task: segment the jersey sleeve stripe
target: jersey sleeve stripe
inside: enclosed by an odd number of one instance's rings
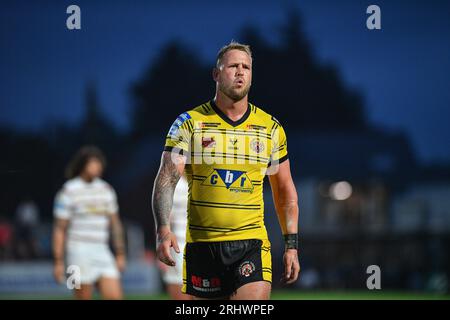
[[[279,159],[278,162],[280,164],[287,160],[288,160],[288,154],[286,154],[286,155]]]
[[[188,151],[178,147],[169,146],[165,146],[164,149],[164,151],[172,152],[178,154],[182,155],[186,155],[186,154]]]
[[[287,160],[288,160],[288,154],[287,154],[281,158],[277,161],[278,163],[278,165],[282,163]],[[269,168],[271,165],[272,161],[269,161],[268,166]]]

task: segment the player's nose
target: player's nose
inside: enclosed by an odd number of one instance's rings
[[[243,69],[242,65],[239,65],[236,70],[236,76],[240,76],[244,75]]]

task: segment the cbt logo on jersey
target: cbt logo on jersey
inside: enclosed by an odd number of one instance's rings
[[[253,192],[254,187],[251,181],[244,171],[231,170],[219,169],[214,169],[212,173],[202,182],[202,185],[217,187],[224,187],[231,191],[238,192]]]

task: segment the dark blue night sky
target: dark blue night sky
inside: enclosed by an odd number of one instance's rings
[[[1,57],[0,62],[0,125],[25,130],[38,130],[51,123],[63,121],[74,125],[83,117],[85,88],[88,81],[94,81],[97,87],[102,110],[119,128],[128,129],[131,100],[129,90],[132,82],[138,80],[157,55],[162,46],[172,39],[181,40],[199,54],[206,63],[213,63],[217,50],[232,39],[239,39],[239,32],[245,24],[256,25],[270,42],[277,44],[278,30],[286,17],[287,10],[298,9],[302,14],[304,30],[322,64],[336,64],[347,85],[361,91],[365,98],[368,118],[372,123],[394,130],[405,130],[411,137],[413,145],[422,161],[450,161],[450,125],[450,2],[440,1],[297,1],[229,1],[218,3],[211,1],[60,1],[2,1],[0,16]],[[71,4],[80,5],[82,14],[82,31],[70,31],[66,29],[66,7]],[[369,31],[366,27],[366,7],[371,4],[380,5],[382,15],[382,31]],[[199,87],[199,95],[204,96],[203,89]],[[257,64],[256,56],[255,68],[265,67]]]

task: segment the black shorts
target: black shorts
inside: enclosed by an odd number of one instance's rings
[[[243,240],[216,242],[203,242],[187,243],[185,247],[183,269],[183,292],[197,297],[206,298],[216,298],[227,297],[233,294],[238,288],[247,283],[259,281],[266,281],[271,282],[272,276],[270,245],[269,240],[250,239]]]

